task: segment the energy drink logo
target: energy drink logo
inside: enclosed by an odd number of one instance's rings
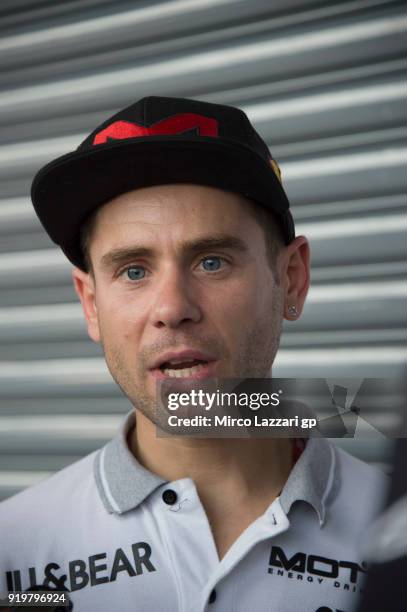
[[[358,584],[360,577],[366,573],[366,566],[362,567],[359,563],[352,561],[338,560],[324,557],[319,555],[309,554],[302,552],[295,553],[291,556],[286,555],[283,549],[277,546],[272,546],[270,555],[268,573],[274,575],[316,584],[321,584],[328,581],[336,588],[351,592],[362,592]]]

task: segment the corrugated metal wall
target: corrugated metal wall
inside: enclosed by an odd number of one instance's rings
[[[0,497],[5,497],[100,446],[114,432],[119,416],[130,408],[109,378],[99,347],[88,340],[70,277],[70,266],[45,235],[33,213],[28,196],[31,177],[43,163],[76,147],[87,132],[112,112],[146,94],[180,95],[239,105],[247,112],[279,161],[299,230],[312,239],[313,284],[303,318],[286,328],[276,370],[278,376],[394,376],[406,365],[407,153],[407,6],[405,2],[366,0],[338,2],[295,0],[182,0],[159,2],[80,0],[55,3],[48,0],[3,0],[0,6],[0,440]],[[387,462],[388,444],[348,441],[348,450],[370,461]]]

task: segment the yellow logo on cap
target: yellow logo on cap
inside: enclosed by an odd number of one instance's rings
[[[281,183],[282,181],[281,172],[279,167],[277,163],[274,159],[270,158],[270,164],[272,168],[273,171],[280,182]]]

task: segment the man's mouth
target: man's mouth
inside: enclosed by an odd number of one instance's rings
[[[187,378],[191,377],[195,375],[199,372],[204,370],[208,363],[207,361],[201,360],[197,360],[186,361],[170,361],[166,362],[160,366],[160,369],[163,374],[171,378]]]
[[[154,376],[160,379],[170,378],[185,379],[201,379],[213,375],[214,367],[216,360],[212,355],[190,349],[186,349],[178,352],[168,352],[164,354],[153,363],[152,372]]]

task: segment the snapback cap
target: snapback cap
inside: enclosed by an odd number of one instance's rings
[[[74,265],[86,269],[80,243],[80,228],[87,217],[97,208],[118,195],[138,188],[175,183],[191,183],[214,187],[244,195],[274,212],[281,226],[286,245],[295,238],[294,222],[289,209],[289,202],[282,186],[279,167],[271,156],[266,144],[255,130],[244,112],[238,108],[189,99],[151,96],[140,100],[109,118],[94,130],[74,151],[52,161],[39,170],[32,183],[31,196],[35,210],[46,231]]]

